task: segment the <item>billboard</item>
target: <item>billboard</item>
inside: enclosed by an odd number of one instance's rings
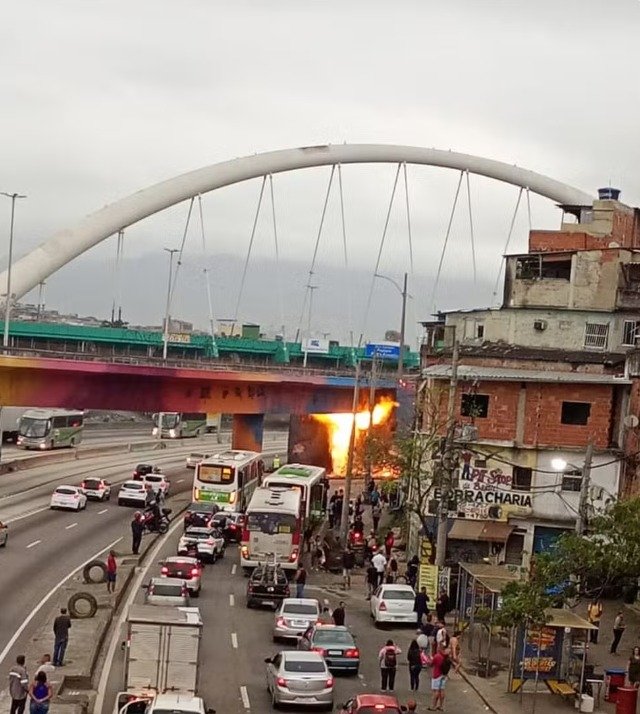
[[[305,340],[304,339],[302,347],[304,352],[312,354],[329,354],[329,340],[313,338],[309,338]]]
[[[513,673],[514,677],[525,679],[535,679],[537,674],[539,679],[557,679],[560,673],[560,663],[562,655],[564,633],[563,628],[544,626],[539,629],[529,629],[522,627],[518,630],[516,649],[517,655],[514,659],[514,666]]]
[[[393,359],[398,360],[400,356],[400,344],[395,342],[382,342],[378,343],[367,343],[365,346],[365,358],[371,358],[378,357],[384,359]]]

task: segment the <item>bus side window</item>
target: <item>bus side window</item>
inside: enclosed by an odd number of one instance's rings
[[[55,416],[57,417],[53,417],[52,424],[54,429],[56,429],[63,428],[67,426],[67,417],[59,416]]]
[[[264,462],[260,459],[257,463],[257,468],[259,480],[259,483],[262,484],[262,480],[264,473]]]
[[[258,471],[257,464],[258,463],[254,462],[250,465],[251,479],[251,480],[255,480],[256,479],[258,475]]]
[[[244,469],[238,469],[237,472],[237,487],[241,489],[244,485],[245,481],[245,474]]]

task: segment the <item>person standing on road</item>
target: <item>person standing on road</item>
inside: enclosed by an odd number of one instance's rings
[[[69,631],[71,627],[71,621],[66,608],[61,608],[60,613],[55,619],[53,625],[54,638],[53,659],[53,665],[57,667],[63,666],[64,662],[64,657],[68,643]]]
[[[337,498],[337,494],[335,491],[331,496],[329,500],[328,508],[328,512],[329,528],[333,529],[335,524],[334,521],[334,512],[335,503]]]
[[[132,537],[132,553],[138,555],[142,539],[144,528],[144,523],[142,519],[142,515],[138,510],[134,515],[134,517],[131,523]]]
[[[343,489],[339,489],[338,493],[334,502],[334,524],[336,528],[340,528],[341,524],[343,504],[344,500],[344,494]]]
[[[55,672],[55,668],[51,662],[51,656],[47,653],[42,655],[39,661],[39,666],[35,674],[37,675],[38,672],[43,671],[46,673],[48,678]]]
[[[379,652],[379,660],[381,672],[381,691],[387,691],[387,686],[390,692],[394,692],[395,679],[397,667],[397,657],[401,652],[400,648],[395,646],[393,640],[389,639]]]
[[[410,691],[418,691],[419,685],[419,679],[422,666],[421,651],[418,643],[416,639],[413,639],[410,644],[407,653],[407,658],[409,667],[410,685]]]
[[[29,680],[25,664],[25,655],[19,655],[16,659],[16,663],[11,669],[9,673],[9,692],[11,699],[10,714],[23,714],[25,710],[27,694],[29,690]]]
[[[640,647],[636,646],[633,649],[628,665],[628,675],[629,683],[637,689],[640,687]]]
[[[417,624],[420,628],[423,622],[423,616],[426,616],[429,612],[428,604],[429,598],[426,591],[426,587],[423,586],[415,596],[413,610],[416,614]]]
[[[384,543],[386,556],[387,560],[390,560],[393,547],[395,543],[395,538],[392,530],[388,530]]]
[[[115,593],[115,587],[117,570],[117,566],[116,555],[114,550],[110,550],[109,555],[107,559],[106,566],[106,571],[107,593]]]
[[[371,511],[373,526],[373,532],[377,533],[378,528],[380,519],[382,514],[382,510],[379,501],[372,505]]]
[[[334,609],[332,614],[333,620],[333,624],[337,626],[344,626],[346,617],[345,606],[344,601],[340,601],[338,606]]]
[[[602,618],[603,608],[601,601],[599,599],[593,598],[589,604],[587,610],[588,621],[598,629],[592,630],[590,632],[590,642],[597,645],[601,616]]]
[[[377,552],[372,559],[372,564],[375,568],[377,572],[377,587],[383,583],[387,560],[382,552]]]
[[[34,681],[31,685],[29,690],[30,700],[30,714],[47,714],[52,696],[52,690],[51,686],[47,681],[47,676],[45,672],[39,671],[36,675]]]
[[[432,662],[432,678],[431,682],[432,696],[432,701],[431,705],[428,709],[431,711],[438,710],[444,710],[445,690],[447,677],[451,667],[451,663],[446,650],[443,646],[439,646],[437,653],[434,656]]]
[[[378,572],[375,566],[371,562],[367,569],[366,580],[367,578],[367,600],[370,600],[373,593],[377,587],[378,583]]]
[[[355,565],[355,555],[348,543],[343,553],[342,561],[343,571],[343,589],[351,589],[351,572]]]
[[[614,621],[613,630],[613,639],[610,650],[610,654],[617,654],[617,648],[620,642],[622,636],[626,627],[623,612],[619,610]]]
[[[304,566],[300,563],[296,572],[294,579],[296,586],[296,598],[304,598],[304,590],[306,583],[306,578],[307,574]]]
[[[437,599],[435,608],[437,617],[440,622],[444,623],[446,615],[451,609],[449,597],[445,590],[441,590],[439,594]]]

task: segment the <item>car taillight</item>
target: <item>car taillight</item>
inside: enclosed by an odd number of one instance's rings
[[[236,530],[237,526],[235,524],[231,524],[228,526],[229,530]]]
[[[385,602],[383,601],[382,600],[379,604],[379,610],[381,611],[385,611],[387,610],[387,606]]]
[[[193,576],[198,576],[200,572],[199,568],[194,567],[193,569],[192,567],[191,574]]]
[[[345,651],[345,657],[350,658],[359,658],[359,650],[356,648],[352,648]]]
[[[386,705],[384,704],[375,704],[373,708],[377,710],[381,710],[385,709]]]
[[[81,488],[84,488],[82,489],[86,488],[86,483],[84,482],[81,483]]]
[[[168,567],[165,566],[161,568],[161,574],[164,575],[168,575],[169,571]]]
[[[354,539],[356,540],[360,540],[362,538],[362,534],[358,532],[355,532],[354,535]]]
[[[282,677],[278,677],[276,680],[277,686],[282,687],[287,687],[287,680]]]
[[[312,651],[318,652],[322,656],[326,656],[327,652],[327,650],[321,647],[314,647],[313,646]]]
[[[333,677],[329,677],[326,681],[326,687],[328,688],[332,688],[334,685],[334,681]]]
[[[285,623],[285,619],[281,617],[280,616],[277,620],[276,624],[280,627],[284,626]]]
[[[296,549],[292,551],[289,557],[289,561],[291,562],[295,562],[296,561],[298,557],[298,553],[297,549]]]

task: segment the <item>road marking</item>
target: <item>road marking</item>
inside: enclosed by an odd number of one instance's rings
[[[232,645],[236,650],[238,647],[238,640],[237,635],[234,631],[234,633],[231,633],[231,637]]]
[[[77,526],[79,524],[76,522],[73,523],[65,527],[66,531],[67,530],[71,529]]]
[[[235,606],[235,598],[234,594],[230,594],[229,597],[229,603],[231,607]]]
[[[237,566],[237,564],[233,564],[231,570],[231,574],[234,575],[236,574]]]
[[[42,508],[36,509],[12,518],[6,520],[5,523],[9,524],[37,514],[45,511],[50,510],[48,506]]]
[[[40,540],[36,540],[26,546],[27,549],[29,549],[37,545],[43,541]]]
[[[246,709],[250,709],[250,703],[248,694],[246,686],[241,686],[240,689],[241,696],[244,708]]]
[[[57,591],[78,572],[84,568],[89,563],[105,552],[109,550],[122,540],[122,536],[96,553],[67,575],[48,592],[32,610],[15,632],[8,642],[4,649],[0,653],[0,665],[1,665],[19,637],[42,608]],[[36,540],[33,545],[40,542]]]
[[[177,483],[181,483],[185,481],[185,479],[183,478],[181,479],[179,479],[175,482]]]
[[[101,515],[107,512],[109,510],[106,508],[98,512],[98,515]]]

